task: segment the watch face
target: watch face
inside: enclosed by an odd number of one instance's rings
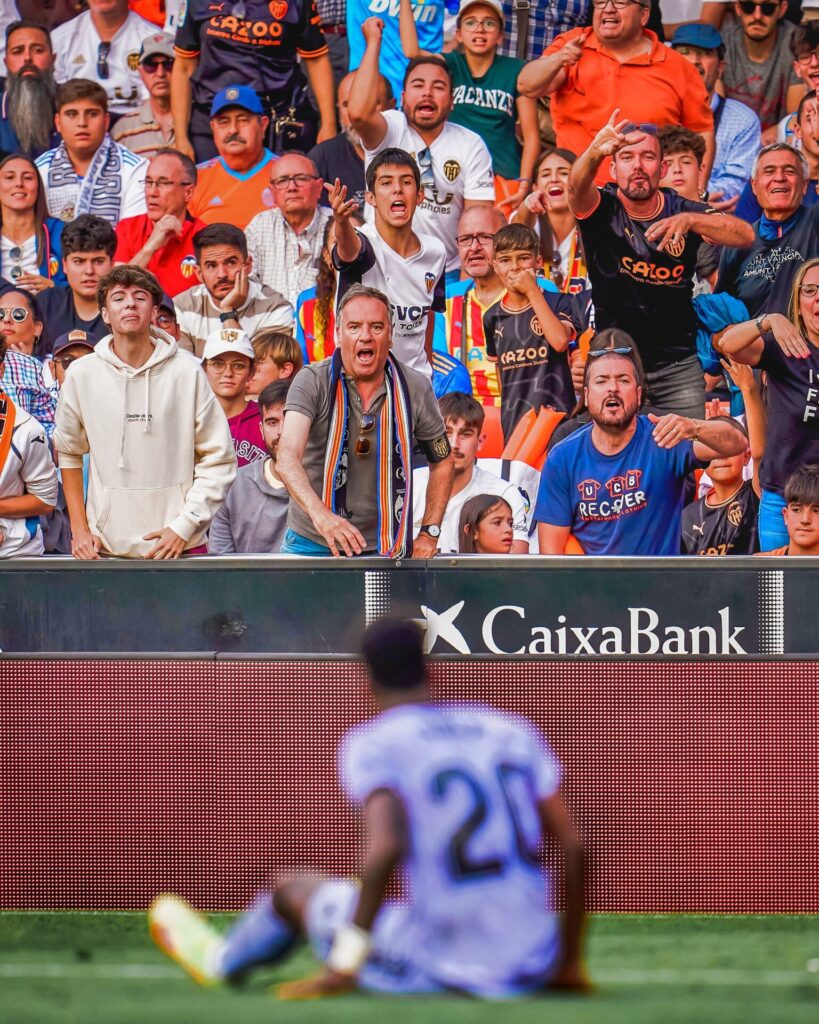
[[[430,536],[434,538],[438,538],[441,534],[441,530],[439,526],[435,525],[430,525],[423,528],[426,533]]]

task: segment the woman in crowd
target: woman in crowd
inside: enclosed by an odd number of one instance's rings
[[[11,155],[0,161],[0,275],[8,282],[33,294],[51,286],[66,284],[61,257],[61,237],[65,222],[47,216],[46,199],[39,172],[32,161],[22,155]]]
[[[43,323],[36,305],[36,301],[28,292],[21,290],[11,290],[0,296],[0,333],[5,339],[8,348],[18,351],[26,355],[32,355],[43,328]]]
[[[569,207],[568,182],[571,167],[577,157],[566,149],[551,149],[542,153],[536,166],[533,189],[512,217],[512,221],[533,227],[540,237],[540,252],[543,259],[543,274],[553,282],[560,291],[574,293],[590,287],[582,245],[576,221]]]
[[[763,369],[767,379],[767,440],[760,473],[762,492],[759,514],[760,549],[765,551],[788,544],[788,535],[783,518],[785,482],[794,471],[807,464],[819,463],[819,257],[803,262],[793,281],[787,317],[773,312],[729,327],[718,341],[718,349],[735,361]]]
[[[485,554],[504,555],[510,553],[513,541],[513,515],[511,507],[505,500],[495,495],[481,494],[470,498],[463,506],[459,522],[459,552],[465,554]]]

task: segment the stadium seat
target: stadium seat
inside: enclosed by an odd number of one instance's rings
[[[493,406],[484,406],[485,419],[484,424],[484,439],[478,450],[478,457],[487,458],[501,458],[504,446],[504,441],[500,416],[500,408]]]

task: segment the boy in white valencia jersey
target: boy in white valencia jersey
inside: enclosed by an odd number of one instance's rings
[[[375,719],[350,730],[340,745],[340,775],[346,793],[363,811],[368,837],[360,887],[349,881],[297,877],[258,897],[224,939],[182,901],[167,895],[156,900],[148,916],[154,940],[200,982],[212,985],[241,976],[251,967],[280,959],[300,934],[308,937],[324,966],[316,976],[279,987],[283,998],[313,998],[360,988],[394,994],[458,991],[489,998],[510,997],[548,986],[587,990],[581,955],[583,912],[583,854],[580,840],[559,792],[561,772],[557,759],[529,722],[474,703],[437,707],[430,703],[421,632],[415,623],[386,620],[369,627],[362,646],[373,694],[383,711]],[[566,908],[561,920],[550,911],[551,884],[538,859],[543,833],[554,833],[566,857]],[[403,870],[408,896],[402,903],[384,900],[394,868]]]
[[[423,194],[417,163],[405,150],[383,149],[369,165],[366,172],[366,203],[375,210],[375,222],[355,230],[349,218],[358,205],[354,200],[346,201],[346,190],[337,179],[329,191],[335,218],[336,243],[333,249],[333,262],[338,271],[336,304],[352,284],[362,284],[382,290],[390,300],[393,330],[393,351],[398,361],[432,377],[433,312],[445,312],[446,251],[442,243],[431,235],[416,233],[413,229],[413,214]]]

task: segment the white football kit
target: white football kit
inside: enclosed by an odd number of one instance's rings
[[[406,259],[394,251],[380,236],[374,224],[367,224],[356,230],[362,246],[357,257],[349,263],[340,263],[334,246],[333,259],[337,270],[336,305],[354,283],[380,289],[388,298],[391,306],[393,335],[392,347],[394,356],[402,363],[422,373],[431,380],[433,372],[424,347],[429,312],[445,312],[445,273],[447,256],[443,245],[437,238],[422,234],[417,235],[421,247],[416,254]]]
[[[541,831],[536,803],[555,794],[561,777],[559,762],[529,721],[474,704],[438,706],[414,704],[398,706],[351,730],[343,740],[339,756],[342,785],[352,800],[361,805],[378,789],[389,789],[401,798],[410,827],[409,853],[403,867],[409,895],[405,903],[386,903],[374,922],[372,953],[359,977],[361,987],[393,993],[425,992],[456,989],[491,998],[522,994],[544,986],[555,971],[559,955],[559,923],[551,908],[550,881],[537,860]],[[307,928],[319,956],[326,957],[337,929],[350,921],[359,894],[352,882],[330,881],[319,887],[308,908]]]
[[[158,31],[155,25],[131,11],[108,45],[103,45],[89,12],[86,11],[50,31],[55,58],[55,79],[59,84],[74,78],[87,78],[98,82],[108,94],[108,108],[110,113],[121,115],[136,111],[148,96],[147,90],[141,80],[138,69],[139,56],[142,40]]]
[[[29,494],[52,506],[56,504],[58,491],[57,474],[43,426],[23,409],[16,405],[15,420],[11,442],[5,461],[0,467],[0,500]],[[39,517],[35,515],[27,518],[0,518],[0,558],[42,555],[44,550],[42,532]],[[0,399],[0,405],[11,399]]]
[[[384,138],[374,150],[365,150],[365,170],[377,153],[388,147],[395,147],[410,153],[419,165],[424,196],[414,215],[413,224],[416,231],[435,236],[441,241],[447,251],[447,271],[458,270],[460,263],[455,238],[459,221],[464,208],[464,200],[481,200],[495,202],[495,190],[491,156],[485,143],[477,134],[462,126],[446,121],[443,130],[429,147],[409,124],[404,113],[397,110],[382,111],[388,129]],[[369,223],[373,218],[372,207],[366,206],[365,218]]]

